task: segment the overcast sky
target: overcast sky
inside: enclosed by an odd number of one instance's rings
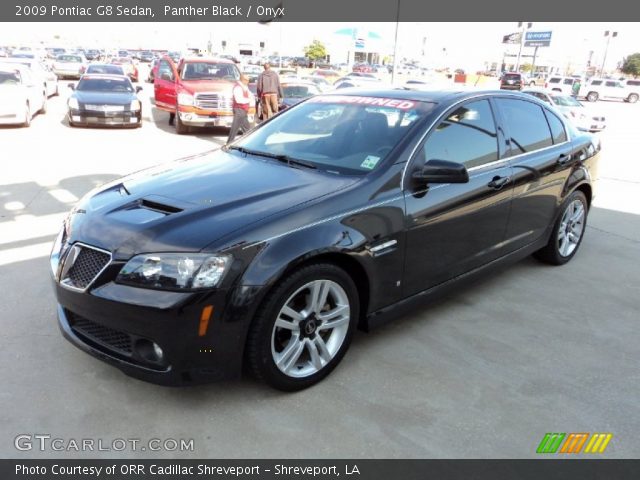
[[[331,44],[341,39],[335,32],[345,28],[358,28],[360,32],[373,31],[381,36],[380,47],[392,52],[396,23],[347,24],[343,23],[282,23],[265,26],[254,23],[60,23],[0,23],[0,44],[32,44],[36,42],[55,43],[53,35],[60,35],[74,46],[113,48],[124,47],[183,49],[187,47],[206,48],[208,41],[212,41],[215,50],[220,50],[221,41],[257,43],[263,41],[267,43],[266,53],[281,51],[286,55],[301,55],[303,46],[315,38]],[[426,60],[436,61],[442,56],[445,48],[449,64],[463,66],[473,60],[494,60],[502,57],[506,47],[501,44],[502,36],[517,31],[517,23],[403,23],[399,25],[398,57],[415,57],[421,55],[423,40]],[[593,51],[593,60],[600,63],[606,42],[604,30],[619,31],[618,37],[611,40],[607,57],[607,65],[612,68],[624,56],[640,50],[640,23],[533,23],[532,31],[553,31],[551,48],[540,49],[539,54],[561,61],[582,61]]]

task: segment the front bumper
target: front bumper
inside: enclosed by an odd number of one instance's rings
[[[67,289],[56,282],[55,287],[59,327],[64,337],[81,350],[119,369],[129,376],[161,385],[174,386],[204,383],[238,377],[241,372],[244,341],[248,322],[242,308],[228,308],[229,298],[239,296],[226,291],[215,291],[208,294],[165,292],[128,287],[110,282],[87,292],[78,292]],[[203,309],[207,305],[213,305],[213,313],[205,334],[200,336],[200,319]],[[151,342],[157,344],[163,351],[161,360],[147,360],[143,349]]]
[[[179,111],[179,113],[181,122],[188,126],[211,127],[231,127],[233,120],[233,115],[226,115],[210,114],[208,115],[200,113]]]
[[[112,112],[70,109],[68,113],[68,118],[73,125],[86,126],[92,125],[115,126],[130,126],[134,127],[140,125],[142,120],[141,111],[122,111]]]
[[[0,124],[5,125],[23,124],[26,121],[24,113],[18,113],[0,112]]]
[[[62,78],[75,78],[79,79],[82,75],[82,74],[83,73],[78,70],[72,70],[54,69],[53,72],[57,77]]]

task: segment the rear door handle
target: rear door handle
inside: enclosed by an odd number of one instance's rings
[[[496,190],[500,190],[502,188],[507,184],[510,182],[510,177],[504,177],[496,176],[489,182],[487,186],[491,188]]]

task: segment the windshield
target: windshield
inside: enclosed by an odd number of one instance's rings
[[[302,99],[311,96],[319,94],[320,92],[316,86],[308,85],[286,85],[282,86],[283,92],[285,98],[298,98]]]
[[[283,155],[307,162],[329,171],[348,174],[363,174],[371,171],[381,164],[394,147],[407,135],[411,128],[427,115],[435,105],[431,103],[408,100],[358,96],[320,95],[300,104],[275,118],[234,144],[250,151],[263,152],[273,155]]]
[[[72,55],[59,55],[57,58],[58,61],[64,62],[68,62],[81,63],[82,61],[81,57]]]
[[[235,81],[240,79],[240,74],[238,68],[233,63],[209,62],[187,62],[182,67],[182,72],[181,77],[185,80],[197,80],[220,79]]]
[[[88,78],[84,77],[80,81],[76,89],[80,91],[107,92],[120,93],[133,92],[134,90],[130,81],[125,78]]]
[[[18,72],[8,72],[0,71],[0,85],[15,85],[20,84],[20,76]]]
[[[124,75],[122,67],[115,65],[97,65],[89,65],[87,69],[86,73],[103,74]]]
[[[560,106],[571,107],[581,107],[582,105],[579,101],[572,97],[568,96],[551,96],[552,99],[555,104]]]

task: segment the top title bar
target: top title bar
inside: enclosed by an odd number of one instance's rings
[[[89,22],[93,21],[132,22],[178,22],[187,21],[210,22],[338,22],[495,21],[512,21],[525,18],[529,21],[627,21],[631,18],[640,18],[637,3],[620,0],[609,0],[604,4],[594,4],[585,9],[583,3],[576,0],[541,0],[526,3],[509,0],[485,0],[481,2],[463,0],[463,5],[459,2],[435,2],[428,0],[158,0],[16,0],[3,0],[0,4],[0,21],[5,22]],[[461,32],[451,32],[455,35]]]

